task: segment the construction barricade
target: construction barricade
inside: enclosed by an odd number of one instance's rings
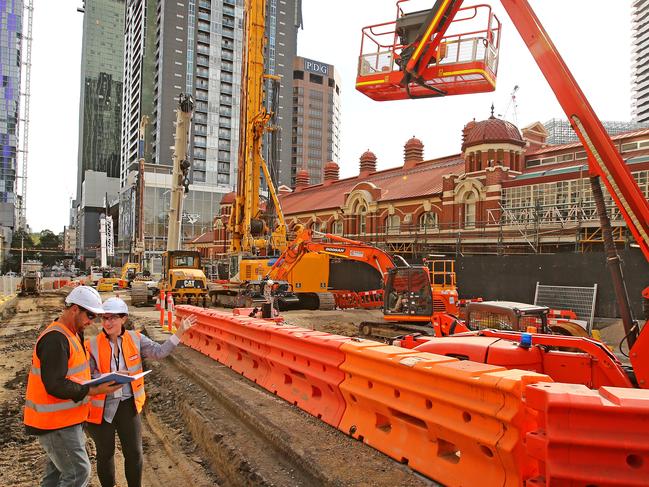
[[[481,485],[517,486],[538,473],[537,463],[526,455],[523,442],[534,416],[521,397],[525,386],[530,383],[551,380],[548,376],[526,371],[519,371],[422,352],[415,352],[366,340],[344,343],[341,348],[347,358],[340,368],[347,374],[340,387],[348,405],[338,428],[445,485],[477,486]]]
[[[528,486],[562,485],[607,487],[612,486],[649,486],[649,391],[629,388],[602,387],[597,392],[582,385],[558,383],[529,385],[526,389],[527,404],[538,412],[538,429],[527,434],[527,449],[529,456],[538,460],[540,465],[540,476],[527,482]]]
[[[346,356],[340,349],[342,344],[351,340],[350,338],[291,326],[281,326],[271,329],[268,360],[271,365],[271,376],[267,389],[334,427],[338,427],[345,408],[345,401],[339,387],[344,378],[344,373],[339,369]]]

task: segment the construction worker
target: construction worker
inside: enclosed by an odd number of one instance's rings
[[[112,394],[101,394],[92,397],[87,427],[90,435],[95,442],[97,455],[97,472],[102,487],[113,487],[115,483],[114,453],[115,449],[115,432],[119,437],[125,461],[125,476],[129,487],[140,487],[143,462],[140,413],[145,402],[144,379],[140,378],[128,383],[120,390]],[[101,318],[102,329],[97,336],[85,341],[90,363],[90,374],[95,377],[103,373],[118,372],[134,375],[143,372],[142,358],[161,359],[169,355],[177,346],[183,333],[193,326],[197,318],[193,316],[183,318],[177,332],[160,345],[139,332],[125,328],[129,312],[126,303],[119,298],[110,298],[105,301]]]
[[[41,483],[42,487],[64,486],[69,487],[84,487],[88,484],[91,470],[88,456],[85,446],[86,439],[82,428],[90,409],[90,395],[114,393],[122,387],[111,382],[91,387],[81,383],[90,379],[90,370],[83,345],[83,330],[103,311],[101,299],[96,290],[87,286],[81,286],[72,290],[65,300],[65,308],[58,319],[52,323],[41,333],[36,342],[32,356],[32,363],[28,378],[24,414],[24,421],[27,433],[38,435],[39,442],[49,457]]]

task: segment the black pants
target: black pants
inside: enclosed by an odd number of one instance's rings
[[[115,483],[115,466],[114,462],[115,442],[115,431],[119,437],[125,461],[125,475],[129,487],[141,487],[143,459],[141,432],[141,418],[137,412],[133,398],[121,401],[111,424],[103,420],[101,424],[88,423],[88,432],[95,442],[97,455],[97,472],[102,487],[113,487]]]

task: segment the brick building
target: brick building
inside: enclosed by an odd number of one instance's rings
[[[547,133],[542,124],[536,123],[520,130],[508,122],[491,115],[487,120],[470,122],[463,128],[461,153],[430,160],[425,160],[423,144],[415,136],[405,143],[402,165],[384,170],[377,170],[377,156],[369,150],[360,156],[358,176],[340,179],[338,163],[330,162],[325,165],[323,183],[311,185],[307,171],[298,171],[295,190],[280,187],[280,200],[290,231],[299,225],[368,242],[404,256],[414,258],[429,254],[515,254],[590,250],[601,245],[600,229],[590,186],[586,154],[580,143],[550,145],[546,144]],[[613,136],[613,140],[645,194],[649,198],[649,128]],[[230,206],[227,199],[223,199],[220,216],[216,216],[211,246],[204,243],[211,237],[200,238],[206,257],[217,258],[227,252],[226,224]],[[631,238],[621,217],[608,194],[604,191],[618,244],[629,244]]]

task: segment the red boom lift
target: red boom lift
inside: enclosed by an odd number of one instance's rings
[[[356,89],[376,100],[392,100],[424,96],[438,96],[488,91],[495,88],[500,26],[488,6],[460,8],[462,1],[437,0],[431,10],[404,14],[403,5],[409,0],[399,0],[397,4],[397,21],[364,28]],[[582,384],[592,387],[609,386],[649,388],[649,354],[643,353],[649,346],[649,326],[641,327],[632,319],[615,247],[608,244],[607,257],[620,307],[630,353],[631,367],[626,367],[600,342],[586,338],[490,330],[483,330],[447,337],[406,337],[400,344],[410,348],[513,368],[533,370],[548,374],[556,381]],[[545,77],[587,152],[594,195],[601,194],[599,179],[603,179],[608,191],[624,217],[628,227],[645,256],[649,261],[649,204],[595,113],[527,0],[500,0]],[[470,61],[478,64],[470,67],[449,56],[449,29],[456,24],[477,18],[477,9],[488,9],[488,24],[483,30],[471,30],[454,38],[460,44],[477,37],[491,55],[479,56],[473,54]],[[610,225],[601,197],[597,206],[604,234]],[[461,71],[478,71],[482,79],[473,79]],[[375,39],[381,31],[385,40],[392,34],[392,43]],[[374,40],[373,49],[367,49],[368,39]],[[649,287],[642,294],[649,299]],[[449,63],[455,66],[451,69],[445,66]]]

